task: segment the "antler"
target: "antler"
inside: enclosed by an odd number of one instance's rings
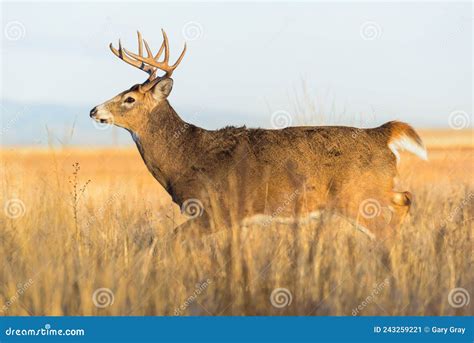
[[[162,28],[163,42],[158,52],[154,56],[147,42],[142,37],[141,33],[137,30],[138,40],[138,54],[133,53],[122,47],[120,40],[119,41],[119,46],[118,50],[113,47],[112,42],[109,46],[111,50],[114,54],[125,62],[148,73],[150,76],[140,87],[141,90],[145,92],[154,86],[160,80],[166,77],[170,77],[183,58],[186,51],[186,43],[182,52],[178,59],[173,65],[169,66],[169,45],[167,36],[164,30]],[[161,77],[156,77],[156,71],[159,69],[166,73]],[[164,49],[165,55],[163,61],[158,61],[158,60],[163,52]],[[143,44],[147,52],[147,57],[143,57]]]

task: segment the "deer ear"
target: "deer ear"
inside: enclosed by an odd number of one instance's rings
[[[167,98],[171,92],[173,85],[173,80],[170,78],[165,78],[157,83],[152,89],[151,91],[154,98],[158,100]]]

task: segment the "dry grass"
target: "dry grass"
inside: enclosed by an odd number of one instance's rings
[[[360,315],[472,315],[472,304],[456,308],[449,305],[448,295],[454,287],[463,287],[473,296],[472,249],[473,245],[472,224],[474,189],[472,177],[474,164],[472,134],[465,140],[457,135],[448,140],[445,134],[428,132],[425,137],[431,146],[429,164],[403,155],[401,173],[404,188],[412,191],[416,197],[410,218],[397,233],[395,241],[388,246],[368,242],[366,238],[335,219],[327,218],[319,223],[295,228],[275,224],[270,227],[233,228],[202,240],[187,240],[184,244],[169,238],[170,229],[184,219],[160,185],[149,175],[135,149],[119,150],[51,150],[5,149],[0,152],[2,167],[0,204],[5,207],[0,215],[0,254],[4,260],[0,275],[0,308],[3,315]],[[103,308],[94,306],[93,293],[103,287],[112,290],[114,302]],[[292,302],[280,308],[271,304],[271,294],[275,288],[287,288]],[[74,163],[81,167],[74,176]],[[273,300],[284,302],[284,294]],[[442,145],[435,137],[443,137]]]

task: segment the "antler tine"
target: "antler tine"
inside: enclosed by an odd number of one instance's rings
[[[146,40],[144,39],[143,38],[143,42],[147,51],[147,58],[153,58],[153,54]],[[157,68],[153,68],[153,71],[150,75],[147,81],[151,81],[155,78],[156,74],[156,72]],[[142,57],[142,54],[141,55]]]
[[[165,44],[163,40],[161,47],[160,45],[160,47],[159,51],[157,53],[154,57],[153,59],[156,61],[161,55],[163,51],[164,47],[165,49]]]
[[[165,51],[165,54],[163,62],[167,64],[169,60],[169,49],[168,38],[165,31],[162,29],[161,29],[163,37],[163,43]]]
[[[183,58],[186,51],[187,47],[186,43],[184,43],[184,47],[183,50],[178,59],[178,60],[170,67],[174,69],[173,70],[178,66]]]
[[[145,45],[145,47],[147,51],[148,58],[153,58],[153,54],[146,40],[143,40],[143,41]]]
[[[122,47],[120,39],[119,41],[119,48],[118,50],[114,48],[112,43],[111,42],[109,46],[112,52],[119,58],[125,62],[133,66],[146,72],[151,75],[155,72],[156,68],[146,64],[139,60],[131,58],[130,53],[126,49]]]
[[[164,30],[162,30],[163,37],[163,41],[159,51],[153,59],[149,57],[145,58],[142,56],[132,53],[125,49],[124,50],[126,54],[132,57],[137,60],[147,64],[151,66],[164,71],[165,73],[164,77],[170,77],[176,68],[182,60],[186,51],[186,45],[185,43],[184,48],[177,61],[173,65],[169,66],[169,56],[170,58],[169,50],[169,43],[168,38]],[[156,60],[162,55],[164,49],[165,55],[163,61]],[[144,45],[147,46],[147,44]]]
[[[139,30],[137,31],[138,47],[138,54],[132,52],[122,47],[120,39],[118,50],[114,48],[112,44],[110,44],[110,48],[113,53],[122,60],[127,63],[146,72],[150,75],[148,79],[148,84],[155,84],[153,82],[156,78],[156,71],[159,69],[165,72],[164,76],[157,79],[158,80],[164,77],[170,77],[185,55],[186,49],[186,45],[185,43],[184,48],[176,62],[170,66],[169,61],[170,54],[169,49],[169,42],[165,31],[162,28],[163,41],[159,50],[155,56],[154,56],[146,40],[144,40]],[[147,57],[143,57],[143,44],[147,52]],[[164,50],[165,53],[163,61],[158,61]]]
[[[142,36],[140,32],[141,31],[137,31],[138,41],[138,52],[140,56],[143,56],[143,49]]]

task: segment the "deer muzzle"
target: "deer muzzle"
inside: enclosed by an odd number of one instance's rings
[[[109,123],[113,122],[113,116],[109,110],[102,104],[95,107],[90,111],[90,117],[98,122],[103,123]]]

